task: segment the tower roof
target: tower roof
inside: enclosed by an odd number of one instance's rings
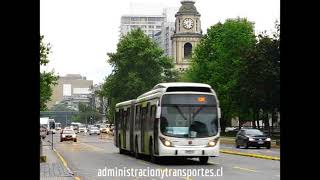
[[[175,15],[175,16],[184,15],[196,15],[200,16],[200,14],[197,10],[195,6],[194,7],[195,1],[193,0],[182,0],[181,3],[182,4],[179,10]]]

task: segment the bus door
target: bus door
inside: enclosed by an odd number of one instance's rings
[[[127,137],[126,139],[127,135],[126,137],[127,131],[126,133],[127,129],[127,117],[128,111],[123,111],[123,125],[124,123],[123,130],[123,144],[125,149],[126,147],[126,141]]]
[[[130,128],[130,151],[134,152],[132,151],[134,151],[134,146],[133,148],[134,144],[134,135],[133,131],[134,127],[134,123],[133,118],[134,120],[133,116],[134,118],[134,104],[132,104],[131,107],[132,111],[129,112],[131,112],[129,116]]]
[[[141,139],[140,137],[141,141],[141,152],[144,152],[144,136],[145,128],[144,130],[145,126],[146,111],[146,107],[142,107],[140,111],[141,115],[140,124],[140,131],[141,129],[140,133],[141,131],[140,135]]]

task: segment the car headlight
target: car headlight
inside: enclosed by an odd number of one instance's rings
[[[254,141],[254,139],[253,138],[249,138],[249,141]]]
[[[63,139],[65,136],[66,135],[62,135]]]
[[[267,138],[266,141],[271,141],[271,138]]]
[[[208,146],[215,146],[216,143],[213,141],[209,141]]]
[[[72,135],[73,138],[77,137],[75,136],[77,135]]]
[[[171,141],[168,140],[163,137],[159,136],[159,138],[164,145],[168,147],[172,147],[173,146]]]

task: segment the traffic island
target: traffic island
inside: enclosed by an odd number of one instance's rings
[[[264,159],[271,160],[276,160],[280,161],[280,158],[278,157],[263,155],[257,154],[245,153],[236,151],[224,150],[220,150],[221,153],[236,155],[246,156],[248,157],[252,157]]]

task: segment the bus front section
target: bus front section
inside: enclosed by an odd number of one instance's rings
[[[209,93],[205,94],[197,93],[188,94],[184,93],[169,93],[162,96],[161,104],[159,109],[161,112],[160,117],[159,136],[158,146],[159,144],[159,152],[158,156],[170,156],[195,157],[199,157],[200,161],[207,162],[209,157],[219,156],[219,134],[220,136],[219,127],[219,112],[218,101],[215,95]]]

